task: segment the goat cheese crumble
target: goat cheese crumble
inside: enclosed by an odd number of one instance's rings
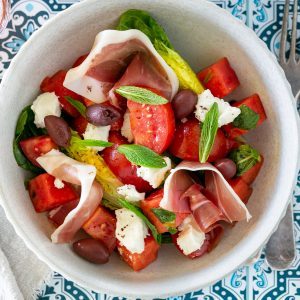
[[[171,169],[171,161],[169,157],[163,157],[163,158],[168,166],[161,168],[152,168],[144,167],[142,166],[137,168],[137,176],[141,177],[142,178],[150,184],[153,188],[157,188],[163,181],[165,178],[166,173]]]
[[[127,139],[130,144],[132,142],[134,138],[131,130],[130,119],[130,113],[128,109],[127,109],[124,115],[123,124],[121,128],[121,134]]]
[[[148,230],[146,225],[142,219],[132,212],[126,208],[122,208],[115,211],[116,216],[117,220],[116,227],[116,237],[122,245],[128,249],[132,253],[136,253],[140,254],[144,251],[145,245],[144,239],[148,234]]]
[[[198,95],[198,101],[196,105],[195,116],[199,121],[203,122],[205,118],[206,114],[214,103],[217,103],[218,105],[219,112],[218,127],[221,127],[234,121],[235,118],[241,113],[240,109],[236,107],[232,107],[229,103],[220,98],[214,97],[209,89],[207,89],[202,93]]]
[[[186,218],[185,218],[183,222],[179,227],[179,231],[180,231],[178,235],[177,242],[178,245],[185,255],[188,255],[201,248],[205,240],[205,233],[201,231],[193,216],[191,215]]]
[[[134,185],[127,184],[119,187],[117,189],[118,194],[123,196],[125,199],[126,200],[130,202],[135,202],[140,201],[145,199],[145,193],[139,193]]]
[[[111,127],[110,125],[106,126],[96,126],[89,123],[88,123],[87,127],[84,133],[83,134],[84,140],[89,139],[105,141],[107,142],[108,140],[109,132]],[[97,151],[101,151],[105,148],[104,147],[100,147],[94,146],[90,148],[92,148],[96,150]]]
[[[64,185],[63,181],[57,178],[56,177],[54,181],[54,185],[57,189],[61,189],[64,188],[65,185]]]
[[[34,124],[39,128],[45,128],[44,118],[49,115],[53,115],[59,117],[61,116],[61,108],[60,103],[57,96],[56,96],[54,92],[52,93],[48,93],[48,92],[40,95],[34,100],[32,105],[31,106],[32,111],[33,111],[35,116],[34,120]]]

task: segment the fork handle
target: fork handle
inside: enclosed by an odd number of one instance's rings
[[[289,267],[292,263],[295,257],[295,246],[293,224],[292,199],[292,195],[286,213],[284,217],[281,221],[277,229],[272,235],[266,246],[265,253],[267,262],[272,268],[277,269],[285,269]]]

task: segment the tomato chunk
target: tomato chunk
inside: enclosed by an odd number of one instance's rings
[[[163,189],[159,189],[161,190],[156,191],[150,195],[144,200],[141,201],[140,206],[143,212],[147,217],[156,227],[159,233],[169,232],[168,231],[168,227],[160,221],[152,211],[152,208],[159,208],[159,205],[163,196]],[[176,215],[176,219],[174,223],[172,224],[167,224],[170,225],[169,227],[175,228],[180,225],[185,218],[188,214],[182,213],[175,213]]]
[[[211,90],[211,92],[214,96],[219,98],[223,98],[237,88],[240,84],[236,74],[231,67],[227,58],[222,58],[215,63],[200,71],[197,75],[199,79],[206,88]]]
[[[89,235],[95,239],[99,239],[105,244],[108,249],[111,254],[116,246],[116,239],[115,235],[116,225],[116,219],[114,215],[109,211],[105,207],[99,206],[94,213],[89,219],[82,227]]]
[[[83,102],[86,107],[90,106],[95,104],[96,103],[87,98],[83,98]]]
[[[78,205],[79,201],[79,199],[76,199],[60,206],[50,211],[48,215],[48,219],[57,227],[61,225],[64,221],[66,217],[69,213],[72,210]]]
[[[137,167],[127,160],[125,156],[117,151],[117,146],[123,144],[127,144],[127,140],[118,132],[114,131],[111,131],[109,137],[109,141],[115,144],[114,146],[105,148],[102,152],[102,156],[106,163],[114,174],[116,175],[123,184],[130,184],[134,185],[139,192],[148,192],[153,190],[153,189],[148,182],[137,176]]]
[[[68,114],[73,117],[75,117],[79,116],[79,113],[76,108],[75,108],[64,98],[67,96],[71,97],[76,100],[81,101],[82,101],[82,97],[79,95],[68,89],[63,86],[63,84],[67,71],[63,70],[56,72],[52,77],[46,77],[42,82],[40,87],[41,91],[46,92],[55,92],[55,93],[58,97],[63,110]]]
[[[267,118],[263,105],[260,98],[258,94],[254,94],[254,95],[248,97],[240,101],[234,103],[232,106],[239,107],[242,105],[246,105],[247,106],[259,115],[259,119],[256,126],[258,126],[264,122]],[[226,132],[229,137],[234,138],[247,133],[249,131],[248,130],[237,128],[232,125],[234,124],[230,124],[223,126],[223,130]]]
[[[170,152],[175,156],[182,159],[195,161],[199,161],[199,147],[200,125],[197,119],[193,118],[184,123],[178,123],[174,136],[173,141],[169,149]],[[218,129],[214,144],[207,162],[210,162],[226,157],[230,149],[231,145],[227,140],[222,130]]]
[[[81,115],[77,116],[79,117],[74,118],[71,122],[71,127],[81,135],[84,133],[87,127],[88,123],[86,119]]]
[[[36,211],[37,212],[42,212],[51,210],[61,205],[74,200],[78,197],[76,192],[72,186],[64,181],[64,187],[60,189],[56,188],[54,184],[55,179],[56,178],[46,173],[38,176],[31,180],[28,185],[29,195]]]
[[[33,137],[20,141],[20,146],[23,152],[28,159],[31,163],[38,167],[41,167],[36,160],[39,156],[48,152],[53,149],[57,149],[58,147],[52,140],[49,136],[43,135],[45,136],[39,136]]]
[[[156,260],[158,252],[160,246],[159,245],[152,236],[149,236],[145,238],[145,248],[143,252],[139,254],[135,253],[134,254],[129,251],[126,247],[122,246],[117,242],[117,247],[120,254],[124,261],[135,271],[139,271],[143,269],[149,265],[151,263]]]
[[[250,197],[253,191],[253,190],[242,178],[238,177],[236,178],[227,180],[235,192],[245,204],[247,204]]]
[[[135,143],[145,146],[160,154],[166,150],[170,144],[175,130],[175,123],[174,114],[170,103],[163,105],[146,105],[137,103],[132,101],[128,101],[127,103],[130,114],[130,122],[132,131],[134,138]]]
[[[252,184],[258,175],[263,164],[264,160],[263,156],[261,154],[261,161],[257,163],[251,168],[240,176],[240,178],[242,178],[244,182],[248,184],[248,185]]]
[[[227,138],[227,147],[229,151],[229,152],[238,148],[239,148],[239,147],[241,144],[242,143],[234,139]]]

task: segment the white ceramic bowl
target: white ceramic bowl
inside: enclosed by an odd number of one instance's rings
[[[191,291],[210,284],[221,278],[243,264],[257,252],[275,229],[287,205],[297,169],[297,158],[299,147],[296,112],[289,85],[272,55],[254,33],[223,10],[212,4],[204,1],[180,0],[109,0],[105,1],[88,0],[74,6],[52,19],[27,42],[13,61],[3,80],[1,89],[0,130],[1,141],[0,154],[1,202],[11,223],[30,249],[53,269],[82,285],[98,291],[127,296],[152,297],[164,297]],[[141,272],[135,273],[115,255],[108,264],[101,266],[90,264],[75,255],[68,245],[55,245],[50,242],[49,237],[51,229],[45,216],[35,213],[23,183],[25,174],[15,163],[12,151],[12,143],[17,117],[24,106],[30,103],[38,93],[40,80],[59,69],[69,67],[75,58],[89,50],[97,33],[104,29],[113,28],[120,14],[130,8],[140,8],[148,11],[162,24],[176,48],[190,63],[194,69],[198,70],[224,56],[228,57],[242,84],[234,96],[238,99],[256,92],[260,94],[269,119],[249,136],[250,142],[261,151],[265,158],[265,164],[254,186],[254,191],[248,206],[253,218],[249,223],[241,222],[225,235],[218,247],[208,255],[196,260],[187,260],[171,245],[162,247],[157,261]]]

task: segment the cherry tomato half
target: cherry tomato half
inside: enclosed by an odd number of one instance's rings
[[[129,162],[123,154],[119,153],[116,146],[123,144],[127,144],[127,140],[118,132],[114,131],[111,131],[109,137],[109,141],[116,145],[107,148],[102,151],[102,156],[107,164],[111,170],[120,180],[124,184],[130,184],[134,185],[139,192],[148,192],[154,189],[148,184],[148,182],[137,176],[137,167]]]
[[[150,105],[140,104],[129,100],[127,103],[130,114],[130,118],[131,128],[134,138],[135,143],[141,145],[145,146],[160,154],[164,152],[168,147],[171,143],[175,128],[175,122],[174,115],[171,104],[169,103],[162,105]]]
[[[199,161],[199,139],[201,131],[199,121],[194,118],[189,120],[184,123],[178,123],[171,146],[170,145],[169,151],[175,156],[182,159],[186,160]],[[227,140],[223,132],[218,128],[214,144],[207,162],[211,162],[223,158],[227,155],[229,150],[228,148],[230,144]]]

